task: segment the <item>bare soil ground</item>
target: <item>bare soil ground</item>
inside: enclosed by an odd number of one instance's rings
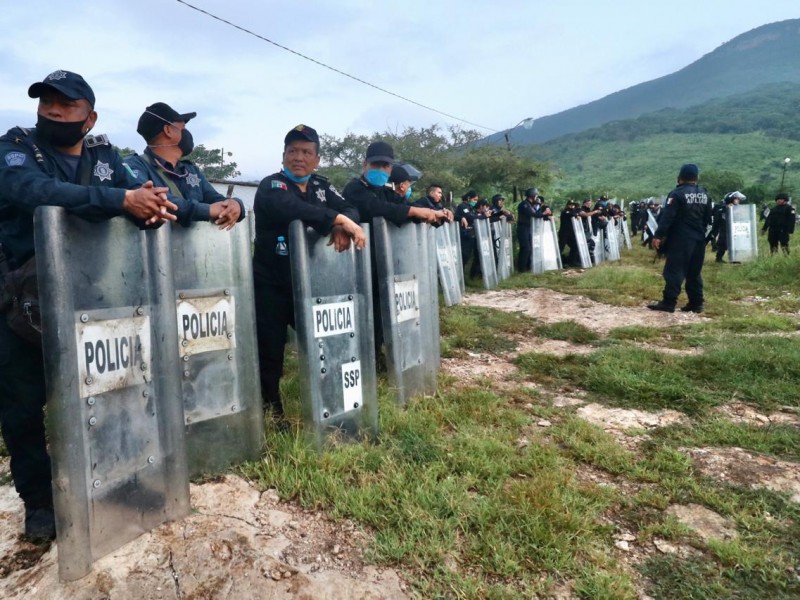
[[[282,502],[272,489],[261,493],[241,478],[231,475],[190,488],[194,514],[179,522],[165,524],[95,562],[92,573],[75,582],[59,583],[57,571],[57,545],[35,546],[21,540],[23,508],[10,484],[0,485],[0,597],[11,599],[180,599],[184,600],[217,599],[243,600],[259,598],[394,599],[409,598],[409,574],[366,564],[363,551],[372,534],[351,522],[333,522],[322,512],[308,512],[292,503]],[[442,370],[460,386],[483,385],[500,392],[526,386],[536,389],[550,405],[571,412],[603,428],[629,449],[635,449],[648,431],[687,419],[676,411],[649,412],[605,407],[587,400],[582,391],[545,389],[521,376],[511,361],[518,353],[538,351],[559,354],[590,352],[592,348],[558,341],[519,338],[515,352],[500,356],[478,352],[442,361]],[[669,326],[702,320],[698,315],[653,313],[645,308],[610,307],[584,298],[543,289],[498,291],[468,296],[465,304],[522,312],[548,323],[576,319],[576,309],[593,317],[579,322],[601,334],[623,325]],[[684,448],[700,470],[712,477],[743,485],[761,486],[788,493],[800,503],[800,467],[796,464],[756,455],[737,448]],[[633,567],[655,552],[688,555],[697,551],[656,538],[640,543],[635,532],[620,522],[614,537],[615,553],[636,581],[640,579]],[[706,539],[714,537],[725,539],[736,534],[735,528],[703,506],[672,506],[667,511]],[[734,402],[720,409],[721,415],[734,421],[766,426],[776,423],[800,427],[800,415],[789,409],[765,416],[743,403]],[[589,467],[580,467],[575,478],[588,485],[611,486],[635,494],[638,485]],[[574,598],[569,581],[551,590],[551,598]],[[547,429],[549,421],[533,417],[529,428]],[[528,444],[526,432],[521,430],[517,445]],[[7,475],[7,461],[0,464],[0,476]]]

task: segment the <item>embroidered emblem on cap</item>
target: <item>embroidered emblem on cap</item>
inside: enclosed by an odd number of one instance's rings
[[[288,190],[287,185],[283,182],[276,180],[272,180],[271,184],[271,188],[274,189],[281,189],[289,191]]]
[[[57,80],[66,79],[67,75],[66,71],[61,70],[57,70],[47,76],[46,80],[51,81]]]
[[[101,181],[107,180],[111,181],[114,170],[110,168],[109,163],[104,163],[98,160],[94,168],[93,175],[97,177]]]
[[[200,183],[200,180],[198,175],[194,173],[189,173],[187,177],[186,178],[187,184],[192,187],[198,187]]]
[[[19,166],[24,164],[26,157],[25,153],[13,151],[15,152],[10,152],[5,155],[5,161],[8,166]]]

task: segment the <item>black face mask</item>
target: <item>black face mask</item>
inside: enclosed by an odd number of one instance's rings
[[[85,133],[84,129],[86,120],[75,122],[63,122],[55,121],[41,115],[38,115],[36,127],[37,137],[40,140],[46,142],[55,147],[70,147],[75,145],[84,137]]]
[[[178,148],[182,151],[182,156],[187,156],[193,151],[194,147],[193,137],[190,131],[186,129],[182,130],[181,138],[178,144]]]

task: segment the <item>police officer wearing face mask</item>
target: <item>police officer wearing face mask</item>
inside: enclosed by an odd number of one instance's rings
[[[402,166],[398,165],[393,165],[389,180],[389,182],[394,186],[395,198],[396,203],[404,204],[410,201],[413,191],[411,178],[406,169]]]
[[[187,122],[196,116],[195,112],[180,114],[165,103],[159,102],[147,107],[140,117],[137,126],[137,131],[148,144],[142,155],[131,155],[124,159],[132,174],[141,181],[151,180],[170,189],[170,198],[179,208],[177,214],[179,223],[187,225],[193,221],[211,221],[225,229],[230,229],[245,216],[244,206],[239,199],[225,197],[214,189],[200,169],[186,158],[195,149],[192,134],[186,127]]]
[[[178,208],[167,200],[166,188],[154,188],[151,181],[142,185],[130,177],[119,156],[105,136],[86,136],[97,121],[94,93],[81,75],[60,69],[29,87],[28,96],[39,99],[36,128],[15,127],[0,138],[0,283],[34,258],[33,215],[38,206],[59,206],[88,220],[98,221],[124,214],[149,225],[176,218],[167,211]],[[0,300],[0,425],[6,447],[11,457],[11,470],[15,487],[25,506],[25,536],[33,542],[55,538],[50,459],[47,453],[43,412],[46,396],[41,342],[34,344],[9,327],[7,312],[13,309]]]
[[[283,415],[280,386],[288,327],[295,324],[294,301],[290,261],[288,247],[293,243],[289,235],[289,224],[298,218],[321,235],[331,234],[330,244],[337,251],[348,250],[352,241],[359,250],[366,244],[366,237],[358,222],[358,213],[325,178],[314,173],[319,164],[319,136],[314,129],[305,125],[298,125],[286,134],[284,140],[283,169],[265,178],[260,182],[254,201],[256,237],[254,245],[253,266],[260,376],[264,409],[271,409],[273,417],[280,419]]]

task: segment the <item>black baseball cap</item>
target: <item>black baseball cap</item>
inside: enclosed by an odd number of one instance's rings
[[[319,145],[319,137],[315,129],[312,128],[303,124],[299,124],[287,133],[284,139],[284,145],[286,146],[292,142],[299,140],[312,142]]]
[[[72,100],[86,99],[93,108],[95,104],[95,96],[93,91],[81,75],[69,71],[61,70],[57,70],[46,76],[43,81],[34,83],[29,87],[28,94],[30,98],[39,98],[47,88],[54,89]]]
[[[505,200],[505,197],[501,194],[497,194],[492,197],[492,202],[495,203],[496,203],[500,200]]]
[[[679,172],[678,178],[684,181],[697,181],[699,174],[699,169],[697,165],[692,163],[689,163],[682,166]]]
[[[407,170],[402,166],[398,165],[394,165],[391,172],[390,176],[389,181],[393,183],[401,183],[407,181],[411,181],[411,178]]]
[[[372,163],[383,162],[393,164],[394,160],[394,154],[392,146],[385,142],[377,141],[368,146],[365,159],[367,163]]]
[[[780,192],[776,194],[775,198],[776,202],[778,200],[784,200],[789,201],[790,197],[788,193],[784,192]]]
[[[157,102],[147,107],[140,117],[138,121],[136,130],[147,142],[160,133],[165,123],[172,124],[176,122],[187,122],[197,116],[196,112],[181,114],[176,111],[164,102]]]

